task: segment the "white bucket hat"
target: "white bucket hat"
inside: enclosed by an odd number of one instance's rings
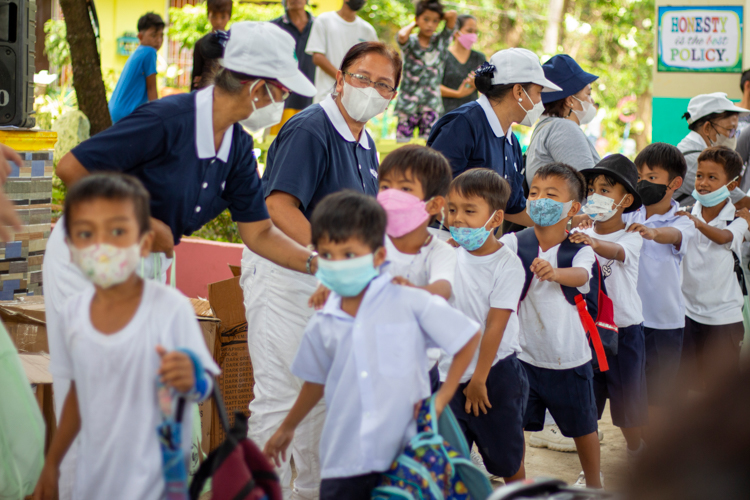
[[[728,111],[739,113],[741,117],[750,114],[750,110],[736,106],[732,101],[728,99],[727,94],[723,92],[717,92],[713,93],[697,95],[689,101],[687,111],[690,116],[686,119],[689,125],[702,118],[713,113],[720,113]]]
[[[511,48],[497,52],[491,56],[489,63],[495,66],[495,71],[491,83],[494,85],[501,85],[531,82],[542,86],[544,92],[554,92],[561,91],[561,88],[546,78],[542,66],[538,57],[532,52],[526,49],[520,48]]]
[[[316,93],[316,88],[304,74],[299,70],[296,54],[295,42],[292,36],[274,24],[267,22],[254,22],[246,21],[234,23],[229,32],[229,39],[224,50],[224,56],[221,62],[222,66],[233,71],[253,76],[275,79],[293,92],[306,97],[313,97]]]

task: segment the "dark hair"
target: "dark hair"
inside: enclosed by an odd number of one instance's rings
[[[356,62],[367,55],[372,53],[381,55],[391,60],[395,76],[395,82],[394,87],[398,88],[401,79],[402,69],[402,61],[398,52],[381,42],[371,42],[362,42],[355,45],[347,52],[341,64],[340,69],[342,72],[347,70]]]
[[[352,238],[356,238],[366,244],[374,251],[383,246],[385,234],[386,220],[386,213],[374,197],[351,190],[344,190],[327,196],[315,207],[311,219],[312,243],[316,248],[320,239],[326,237],[333,242],[340,243]]]
[[[241,82],[252,81],[262,79],[271,81],[276,79],[250,75],[230,70],[222,67],[218,67],[211,76],[214,85],[218,88],[230,94],[235,95],[242,91],[244,84]],[[201,53],[205,59],[218,59],[223,57],[224,50],[226,42],[228,36],[227,32],[221,32],[217,31],[209,34],[204,38],[199,47]]]
[[[722,165],[726,174],[730,180],[741,175],[743,166],[743,162],[741,156],[735,151],[724,146],[717,146],[704,149],[700,154],[698,158],[698,162],[709,161]]]
[[[231,16],[232,12],[232,0],[208,0],[206,5],[207,9],[207,13],[213,12],[216,13],[225,13]]]
[[[555,177],[563,179],[567,183],[574,201],[582,202],[585,200],[588,186],[586,180],[582,174],[572,167],[566,164],[557,162],[543,166],[536,171],[534,178],[538,177],[541,179],[545,179],[549,177]]]
[[[442,5],[438,0],[421,0],[416,6],[416,13],[415,18],[420,16],[427,11],[431,11],[439,14],[442,20],[444,16],[444,9]]]
[[[81,203],[97,199],[116,200],[132,200],[136,217],[141,235],[151,229],[150,216],[150,195],[141,182],[133,176],[115,172],[106,173],[96,173],[83,178],[72,186],[67,192],[64,203],[65,225],[66,234],[70,237],[70,218],[71,210]]]
[[[165,24],[162,18],[157,14],[153,12],[148,12],[139,18],[137,25],[138,32],[146,31],[153,27],[157,28],[157,30],[165,27]]]
[[[420,182],[424,195],[424,202],[436,196],[443,196],[447,195],[452,178],[452,174],[449,162],[439,151],[421,145],[405,145],[388,154],[378,168],[379,178],[381,179],[387,175],[395,173],[405,175],[409,173]]]
[[[641,168],[645,164],[651,169],[655,168],[660,168],[668,172],[670,182],[677,177],[685,178],[687,170],[686,161],[683,154],[675,146],[661,142],[656,142],[645,147],[636,157],[634,162],[637,168]]]
[[[493,76],[490,72],[489,74],[476,75],[475,80],[475,85],[477,90],[491,100],[499,101],[512,91],[512,90],[517,83],[505,84],[499,84],[493,85],[491,81]],[[533,84],[531,83],[521,83],[519,82],[526,91],[528,92]]]
[[[450,190],[455,191],[462,196],[467,197],[478,197],[482,199],[489,205],[491,210],[505,210],[511,193],[511,189],[507,181],[499,174],[493,170],[485,168],[473,168],[462,173],[453,180],[450,185]]]
[[[564,118],[567,116],[563,116],[565,111],[566,105],[566,98],[562,98],[551,102],[544,103],[544,113],[549,116]],[[568,114],[569,116],[570,112],[569,110]]]
[[[744,71],[741,76],[740,87],[741,90],[744,94],[745,87],[745,83],[749,82],[750,80],[750,69],[745,71]]]
[[[462,14],[457,17],[455,29],[458,31],[462,29],[468,20],[473,20],[476,22],[477,20],[475,16],[468,14]]]
[[[707,122],[712,122],[740,114],[738,112],[728,111],[718,113],[711,113],[705,116],[700,118],[691,124],[688,125],[688,128],[692,131],[697,131]],[[687,111],[682,117],[686,119],[690,118],[690,115]]]

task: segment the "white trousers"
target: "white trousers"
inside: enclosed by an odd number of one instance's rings
[[[303,382],[291,373],[290,367],[299,347],[306,326],[314,311],[306,303],[318,284],[314,277],[285,269],[245,249],[243,253],[241,282],[248,325],[248,341],[255,383],[254,390],[254,399],[250,404],[249,437],[262,449],[268,440],[278,428],[295,402]],[[319,497],[320,477],[319,443],[325,416],[325,407],[322,400],[299,425],[287,454],[287,459],[294,458],[296,477],[293,488],[291,482],[292,474],[289,460],[277,469],[284,493],[284,498],[315,500]]]
[[[59,331],[59,319],[69,298],[93,286],[70,260],[70,253],[65,240],[64,217],[57,222],[51,233],[46,247],[43,268],[43,287],[48,341],[51,359],[54,360],[55,355],[61,348],[62,337]],[[60,467],[59,490],[59,500],[72,500],[73,485],[76,472],[78,441],[77,438],[68,451]],[[155,268],[162,270],[161,282],[165,282],[168,268],[172,261],[163,254],[153,254],[151,258],[144,259],[143,276],[153,277]],[[71,381],[53,376],[54,405],[58,423]],[[160,265],[155,265],[156,259],[161,259]]]

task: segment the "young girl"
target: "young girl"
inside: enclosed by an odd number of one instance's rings
[[[486,61],[485,54],[471,49],[477,40],[477,22],[475,16],[464,14],[457,17],[456,28],[453,37],[453,43],[449,46],[445,61],[445,68],[442,83],[440,87],[443,104],[443,114],[451,111],[466,103],[477,100],[478,95],[474,81],[474,71]]]

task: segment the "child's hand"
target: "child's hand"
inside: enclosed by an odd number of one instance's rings
[[[592,227],[594,222],[588,215],[582,214],[584,215],[577,215],[572,218],[572,227],[577,227],[582,230],[588,229]]]
[[[683,216],[689,218],[694,224],[696,228],[699,228],[703,223],[701,220],[694,216],[689,212],[685,211],[678,211],[674,214],[678,216]]]
[[[286,451],[289,446],[290,445],[294,435],[294,430],[285,430],[283,424],[271,437],[267,442],[264,448],[263,453],[271,460],[275,463],[277,467],[281,467],[282,462],[286,462]],[[281,455],[281,460],[279,460],[279,455]]]
[[[654,240],[657,234],[655,230],[644,225],[639,223],[632,223],[626,230],[626,232],[631,233],[638,232],[644,239],[649,240]]]
[[[557,280],[557,269],[552,266],[548,261],[536,257],[532,263],[530,269],[537,277],[541,281],[551,281],[553,282]]]
[[[467,414],[473,412],[474,416],[479,416],[480,408],[483,414],[488,414],[488,408],[492,408],[488,398],[486,384],[472,379],[463,391],[463,392],[466,397],[465,410]]]
[[[750,212],[747,208],[743,208],[741,209],[736,211],[736,217],[738,217],[742,218],[747,221],[750,226]]]
[[[317,289],[311,296],[308,302],[308,306],[317,310],[321,310],[327,301],[330,294],[330,290],[328,288],[321,284]]]
[[[186,393],[190,392],[196,383],[193,363],[189,356],[183,352],[175,351],[168,352],[164,347],[157,345],[156,350],[161,358],[161,364],[158,373],[161,377],[161,381],[166,385],[173,388],[180,393]]]
[[[443,17],[447,24],[455,23],[455,22],[457,18],[457,12],[454,10],[450,10],[446,12],[445,12]]]
[[[581,243],[585,245],[590,246],[595,253],[599,245],[599,240],[591,237],[587,234],[582,232],[575,232],[570,234],[569,240],[574,243]]]
[[[397,277],[393,277],[392,282],[393,284],[412,287],[416,286],[407,279],[401,276],[395,276]]]
[[[58,489],[59,469],[53,465],[49,461],[45,461],[42,471],[33,493],[33,500],[53,500],[58,498]]]

